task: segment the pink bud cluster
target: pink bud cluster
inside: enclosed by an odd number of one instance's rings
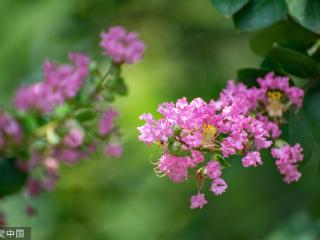
[[[93,61],[86,54],[74,53],[69,54],[69,58],[72,64],[58,64],[45,59],[43,70],[43,81],[21,86],[14,97],[15,110],[10,113],[0,110],[0,161],[14,161],[16,171],[27,177],[24,187],[28,197],[35,197],[44,191],[51,191],[60,177],[59,170],[62,164],[74,164],[83,159],[87,159],[99,150],[109,157],[119,158],[122,154],[122,148],[120,144],[120,131],[116,123],[119,113],[112,108],[110,104],[116,94],[120,94],[117,88],[125,86],[120,69],[123,63],[134,63],[141,60],[145,47],[143,42],[139,40],[136,33],[127,33],[123,27],[112,27],[108,32],[101,35],[101,45],[105,52],[112,60],[107,68]],[[36,215],[37,211],[31,205],[27,205],[25,211],[30,216]],[[0,226],[5,224],[4,214],[0,211]],[[0,196],[9,194],[0,189]]]
[[[226,88],[222,91],[218,100],[206,102],[199,98],[194,99],[189,104],[185,97],[174,103],[161,103],[157,110],[163,116],[157,120],[150,113],[141,115],[140,119],[146,121],[145,125],[138,128],[140,132],[139,140],[147,144],[156,143],[163,149],[164,153],[158,162],[155,171],[160,174],[165,174],[174,182],[179,182],[187,180],[189,176],[194,176],[197,182],[198,194],[191,197],[191,208],[202,208],[207,202],[204,195],[201,191],[205,180],[211,180],[211,191],[216,195],[222,194],[229,185],[221,178],[223,168],[228,165],[227,160],[230,156],[238,155],[242,156],[242,163],[243,167],[257,166],[263,164],[259,150],[270,148],[275,140],[281,135],[280,126],[284,122],[283,115],[292,106],[299,108],[302,104],[303,90],[297,87],[289,86],[289,78],[276,76],[271,72],[264,77],[257,79],[259,86],[250,88],[242,83],[235,83],[230,80]],[[277,159],[276,164],[281,174],[285,175],[285,182],[297,181],[301,175],[298,171],[296,163],[303,159],[302,150],[299,144],[292,147],[288,145],[280,149],[272,148],[272,155]],[[207,155],[211,158],[207,163],[205,160]],[[189,173],[194,170],[194,174]]]

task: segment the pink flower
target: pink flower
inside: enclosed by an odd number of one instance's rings
[[[40,193],[42,189],[41,186],[41,182],[37,180],[30,178],[32,179],[29,179],[26,186],[27,194],[32,197],[38,196]]]
[[[110,28],[108,32],[103,32],[101,35],[101,39],[100,46],[104,49],[104,53],[112,58],[115,63],[119,64],[124,63],[131,64],[140,61],[143,55],[145,48],[145,44],[138,38],[138,34],[134,32],[126,32],[125,28],[118,26]]]
[[[206,170],[206,174],[207,174],[209,178],[213,179],[220,178],[221,176],[221,167],[219,162],[217,161],[210,161],[207,163]]]
[[[165,154],[160,158],[159,163],[159,170],[166,174],[173,182],[180,182],[186,180],[188,173],[188,169],[189,165],[187,159],[183,157],[178,157],[173,155]]]
[[[88,66],[90,59],[85,55],[76,53],[68,54],[70,59],[74,64],[74,66],[65,64],[57,65],[47,59],[44,63],[44,81],[20,87],[14,99],[15,106],[20,109],[23,110],[35,109],[42,112],[47,113],[51,112],[53,108],[64,103],[65,100],[76,96],[76,95],[82,87],[86,76],[88,75]]]
[[[207,205],[207,200],[205,198],[204,194],[199,192],[197,195],[195,195],[191,196],[191,201],[190,208],[193,209],[198,208],[202,208],[206,203]]]
[[[264,126],[263,126],[265,130],[269,132],[272,138],[277,138],[281,135],[281,131],[279,126],[278,124],[274,122],[269,120],[266,116],[260,115],[258,115],[257,119],[262,122]]]
[[[229,80],[225,89],[220,93],[220,97],[218,101],[218,104],[223,111],[224,114],[232,115],[247,114],[251,108],[252,109],[256,108],[258,101],[260,97],[261,93],[260,89],[253,88],[249,89],[243,83],[239,83],[235,84],[233,80]]]
[[[262,164],[261,157],[259,152],[250,152],[243,158],[242,159],[242,165],[245,167],[253,166],[257,167],[255,166],[260,165]]]
[[[219,178],[212,180],[212,184],[210,189],[214,194],[215,195],[220,195],[225,192],[228,186],[224,180],[220,178]]]
[[[106,146],[105,151],[105,155],[107,156],[116,157],[114,158],[119,158],[122,154],[122,149],[121,145],[117,144],[110,144]]]
[[[81,146],[84,140],[84,133],[82,129],[78,127],[72,127],[69,132],[64,136],[63,143],[67,146],[72,148],[76,148]]]
[[[52,191],[55,186],[58,179],[58,177],[54,175],[49,175],[51,176],[47,176],[42,180],[41,185],[42,189],[46,190],[47,191]]]
[[[44,160],[44,165],[47,171],[51,174],[57,174],[57,171],[59,167],[59,163],[57,159],[50,157],[49,157]]]
[[[83,54],[75,53],[69,53],[69,59],[73,62],[74,66],[63,64],[59,66],[53,63],[48,60],[45,61],[44,68],[44,84],[50,87],[51,95],[56,93],[60,94],[65,98],[71,98],[75,96],[79,91],[81,89],[84,82],[84,78],[88,75],[88,66],[90,62],[89,57]]]
[[[21,140],[22,136],[22,130],[20,126],[16,120],[7,113],[3,112],[0,109],[0,149],[1,147],[1,146],[5,145],[6,141],[6,137],[8,137],[16,143],[17,143]]]
[[[114,119],[118,116],[118,112],[115,111],[111,108],[109,108],[102,116],[99,123],[99,131],[100,135],[104,136],[108,134],[109,134],[113,127],[113,123]]]
[[[303,100],[304,92],[301,88],[295,87],[291,87],[288,91],[287,93],[289,98],[292,103],[298,107],[301,107],[302,105]]]
[[[82,158],[85,157],[84,151],[83,153],[81,150],[82,149],[68,148],[60,148],[62,149],[57,149],[55,153],[55,157],[60,160],[68,163],[73,164],[77,162]]]
[[[284,181],[288,183],[290,183],[294,181],[298,181],[302,174],[298,171],[297,166],[298,162],[303,160],[302,148],[301,148],[300,144],[295,144],[295,145],[291,147],[290,145],[285,145],[279,148],[272,148],[271,153],[273,157],[277,159],[276,162],[277,167],[279,171],[283,176],[284,174]]]
[[[241,150],[244,148],[244,144],[248,141],[247,134],[245,131],[238,131],[234,132],[222,142],[221,147],[222,145],[222,152],[224,157],[227,157],[234,154],[237,150]]]
[[[148,114],[144,114],[140,116],[140,119],[146,121],[146,124],[144,126],[138,127],[139,132],[140,130],[139,140],[149,144],[155,141],[167,141],[168,137],[172,135],[173,133],[172,129],[172,125],[167,121],[163,120],[165,119],[161,119],[158,121],[154,120],[152,115],[150,113]]]
[[[266,101],[267,94],[268,90],[279,90],[284,93],[292,104],[296,105],[297,108],[301,107],[303,99],[304,93],[304,92],[301,88],[295,87],[290,87],[289,82],[289,77],[285,77],[277,76],[272,72],[270,72],[263,78],[258,78],[257,80],[260,86],[260,87],[264,92],[264,100]]]

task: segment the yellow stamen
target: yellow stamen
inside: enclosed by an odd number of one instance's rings
[[[271,117],[282,117],[284,110],[284,104],[280,101],[283,99],[284,95],[281,91],[273,90],[269,91],[268,92],[268,104],[266,107],[266,109]]]
[[[208,124],[203,124],[202,129],[202,133],[203,137],[202,141],[204,146],[207,147],[212,148],[214,147],[216,132],[217,134],[217,128],[215,126]]]

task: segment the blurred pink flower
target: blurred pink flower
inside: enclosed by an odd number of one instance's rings
[[[143,55],[145,48],[145,44],[138,38],[138,34],[134,32],[127,32],[123,27],[119,26],[111,27],[108,32],[103,32],[101,35],[101,39],[100,46],[104,49],[104,53],[112,58],[115,63],[119,64],[123,63],[132,64],[140,61]]]
[[[206,203],[207,205],[207,200],[205,198],[204,194],[199,192],[197,195],[195,195],[191,196],[191,201],[190,208],[193,209],[198,208],[202,208]]]
[[[122,154],[122,149],[121,145],[117,144],[110,144],[105,147],[105,155],[107,156],[116,157],[114,158],[119,158]]]

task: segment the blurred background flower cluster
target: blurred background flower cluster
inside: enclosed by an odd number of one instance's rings
[[[10,108],[12,97],[19,84],[40,80],[42,72],[41,62],[47,57],[62,62],[66,61],[66,52],[84,52],[98,55],[102,52],[97,44],[100,32],[114,25],[122,25],[132,31],[138,32],[148,47],[143,61],[134,66],[126,65],[123,70],[129,89],[129,96],[118,99],[114,106],[121,112],[119,120],[123,130],[123,157],[117,160],[100,157],[94,161],[90,159],[82,162],[72,169],[63,168],[63,177],[53,192],[43,194],[33,202],[40,212],[36,218],[29,218],[23,213],[24,201],[20,194],[1,200],[1,206],[8,212],[8,226],[31,226],[33,239],[110,239],[114,240],[141,239],[266,239],[270,240],[287,239],[318,239],[320,232],[320,201],[318,160],[320,146],[315,147],[311,159],[301,168],[302,177],[299,182],[289,185],[284,183],[271,158],[265,159],[263,166],[255,169],[243,169],[240,162],[232,163],[234,167],[226,170],[223,175],[233,187],[221,197],[209,196],[210,204],[200,211],[189,210],[189,196],[194,189],[195,182],[191,180],[181,185],[171,184],[167,178],[159,178],[154,175],[152,162],[162,154],[137,141],[137,127],[144,124],[137,119],[140,114],[154,110],[160,102],[173,101],[184,96],[190,99],[199,96],[205,99],[216,98],[228,79],[233,79],[238,68],[258,66],[259,58],[249,51],[248,34],[236,34],[231,20],[225,20],[211,5],[210,0],[133,0],[0,0],[0,107]]]

